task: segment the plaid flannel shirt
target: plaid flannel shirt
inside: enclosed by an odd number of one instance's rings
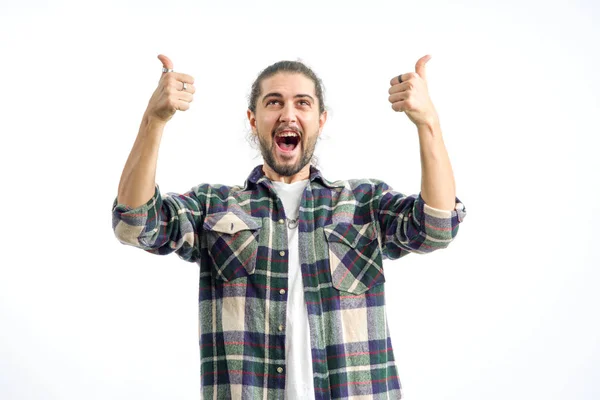
[[[243,186],[198,185],[186,193],[161,196],[158,185],[153,197],[145,205],[132,209],[113,202],[113,229],[120,242],[162,255],[174,252],[182,259],[199,264],[199,340],[201,363],[201,389],[204,399],[283,399],[286,381],[285,358],[285,335],[288,280],[288,244],[284,208],[260,166],[256,166]],[[396,259],[410,253],[425,253],[444,248],[453,240],[466,211],[457,198],[454,211],[440,211],[427,206],[420,195],[407,196],[394,191],[383,182],[374,180],[326,181],[317,169],[311,168],[310,181],[302,196],[299,218],[299,253],[306,306],[308,311],[315,399],[400,399],[402,394],[390,338],[385,307],[383,259]]]

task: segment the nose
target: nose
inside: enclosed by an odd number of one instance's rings
[[[286,103],[284,107],[281,110],[280,118],[279,118],[281,122],[285,122],[289,123],[292,122],[296,122],[296,115],[295,111],[296,111],[292,104]]]

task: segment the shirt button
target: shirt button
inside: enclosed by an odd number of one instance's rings
[[[286,289],[280,289],[279,293],[283,295],[283,293],[284,295],[286,291],[284,290]]]
[[[280,251],[279,255],[280,253],[280,256],[283,256],[281,257],[285,256],[285,251]]]
[[[283,219],[279,219],[278,223],[280,224],[284,224],[285,222],[285,220]]]
[[[278,373],[282,373],[283,372],[283,368],[282,367],[278,367],[277,370]]]
[[[278,328],[279,331],[283,331],[284,330],[284,326],[283,325],[279,325]]]

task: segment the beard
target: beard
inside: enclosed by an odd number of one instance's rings
[[[289,177],[295,175],[311,162],[315,149],[318,136],[317,134],[308,137],[306,143],[298,143],[298,146],[302,145],[300,157],[296,163],[292,164],[283,164],[277,162],[274,155],[277,145],[274,139],[271,142],[270,147],[265,138],[264,140],[258,131],[258,136],[261,154],[266,164],[275,172],[279,175]],[[300,137],[304,137],[303,133]]]

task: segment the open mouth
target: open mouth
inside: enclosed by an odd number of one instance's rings
[[[275,142],[281,150],[286,152],[290,152],[294,150],[298,144],[300,140],[300,136],[295,132],[285,131],[287,132],[278,133],[275,137]]]

